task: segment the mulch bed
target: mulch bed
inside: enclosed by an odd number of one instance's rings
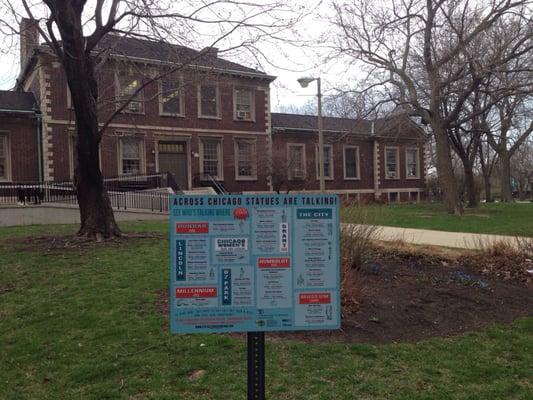
[[[381,249],[375,251],[370,262],[366,263],[360,271],[351,270],[343,272],[343,310],[342,329],[338,331],[327,331],[267,333],[270,340],[286,339],[310,342],[388,343],[393,342],[409,342],[436,337],[446,337],[477,330],[496,324],[509,324],[518,318],[533,315],[533,287],[514,275],[509,278],[483,272],[483,265],[477,264],[467,266],[422,254],[409,256],[395,251],[388,252]],[[157,311],[168,316],[167,290],[161,290],[157,304]]]

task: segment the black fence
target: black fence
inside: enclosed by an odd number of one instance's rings
[[[181,190],[176,184],[172,174],[164,174],[142,175],[135,175],[105,178],[104,182],[112,207],[118,209],[137,209],[163,212],[168,210],[168,202],[170,193],[166,188],[171,187],[175,193],[182,194]],[[0,204],[14,204],[25,205],[47,203],[78,204],[74,182],[25,182],[23,183],[0,183]]]
[[[77,199],[75,190],[73,184],[69,182],[53,183],[45,182],[43,183],[4,183],[0,184],[0,204],[19,204],[23,205],[34,204],[40,204],[44,202],[57,202],[73,204],[77,204]]]

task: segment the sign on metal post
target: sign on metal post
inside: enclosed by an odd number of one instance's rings
[[[170,218],[170,327],[172,333],[228,332],[249,332],[249,380],[251,363],[250,346],[254,343],[258,357],[264,361],[264,331],[284,331],[338,329],[340,325],[339,196],[328,194],[197,196],[175,196],[171,197]],[[264,391],[264,364],[256,375]]]

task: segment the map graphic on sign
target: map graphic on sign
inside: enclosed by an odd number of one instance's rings
[[[338,329],[340,325],[339,196],[329,194],[193,196],[171,196],[170,219],[170,325],[172,333],[278,331]]]

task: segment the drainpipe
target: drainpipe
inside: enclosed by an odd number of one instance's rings
[[[375,200],[379,200],[380,196],[379,185],[380,168],[379,167],[379,144],[375,135],[375,129],[374,120],[371,123],[371,130],[370,134],[373,139],[373,168],[374,176],[373,182],[374,196]]]
[[[43,155],[42,142],[42,134],[41,130],[42,124],[42,115],[39,110],[35,110],[35,113],[37,121],[36,131],[37,149],[37,154],[38,158],[37,162],[38,170],[38,178],[40,184],[44,181],[43,166],[43,158],[42,153]]]

